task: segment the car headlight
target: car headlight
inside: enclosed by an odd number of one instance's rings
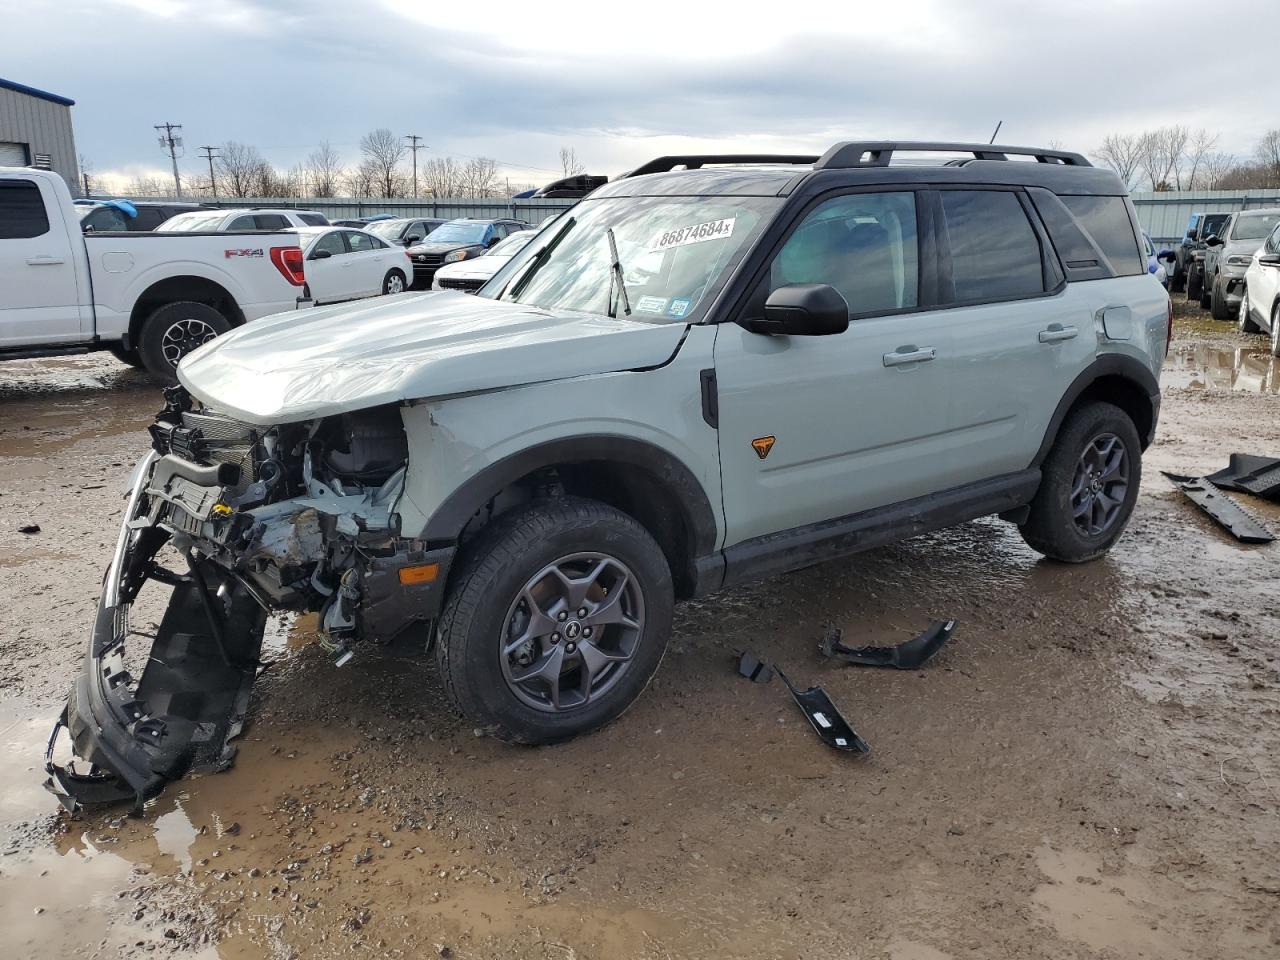
[[[1232,255],[1227,258],[1227,264],[1237,266],[1247,266],[1252,262],[1252,255]]]
[[[447,254],[444,258],[444,263],[454,262],[467,259],[468,251],[465,249],[460,249]]]

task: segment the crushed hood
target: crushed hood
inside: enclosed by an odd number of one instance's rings
[[[230,416],[262,426],[306,420],[379,405],[657,365],[672,357],[687,327],[678,323],[652,323],[573,312],[557,312],[450,291],[437,291],[292,312],[259,319],[222,336],[184,358],[177,372],[183,385],[202,402]]]

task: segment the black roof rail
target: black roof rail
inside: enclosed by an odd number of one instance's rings
[[[1056,163],[1069,166],[1093,166],[1082,154],[1072,152],[1040,148],[954,142],[935,142],[856,141],[838,143],[829,149],[815,164],[815,169],[839,169],[887,166],[896,152],[956,152],[970,154],[976,160],[1007,160],[1009,155],[1029,156],[1041,163]]]
[[[708,164],[786,164],[807,165],[816,163],[819,158],[811,155],[775,154],[708,154],[704,155],[678,155],[658,157],[623,175],[627,178],[656,173],[668,172],[680,165],[691,170],[700,168]]]

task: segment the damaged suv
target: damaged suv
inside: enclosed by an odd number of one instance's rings
[[[153,449],[137,466],[84,667],[63,718],[89,771],[50,764],[54,787],[73,802],[144,796],[189,769],[225,766],[244,714],[268,610],[319,611],[319,639],[340,665],[369,645],[405,637],[436,656],[447,698],[478,727],[512,742],[549,743],[592,730],[620,715],[643,691],[665,651],[674,601],[994,513],[1014,523],[1034,550],[1062,562],[1089,561],[1111,548],[1129,519],[1159,408],[1158,374],[1171,329],[1169,297],[1146,271],[1135,215],[1120,181],[1073,152],[984,145],[839,143],[824,155],[662,157],[601,188],[543,229],[474,296],[442,291],[267,318],[221,337],[185,358],[152,431]],[[146,669],[135,683],[123,660],[130,606],[148,580],[173,590]],[[926,165],[890,163],[913,150],[937,157]]]

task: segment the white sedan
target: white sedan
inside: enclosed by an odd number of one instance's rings
[[[295,229],[304,255],[304,278],[315,304],[331,303],[384,294],[401,293],[407,289],[407,277],[412,276],[412,264],[404,248],[392,245],[362,230],[330,227],[310,227]]]
[[[510,235],[476,258],[445,265],[436,271],[432,284],[432,290],[450,289],[474,292],[480,289],[493,275],[525,246],[536,234],[537,230],[522,230]]]

